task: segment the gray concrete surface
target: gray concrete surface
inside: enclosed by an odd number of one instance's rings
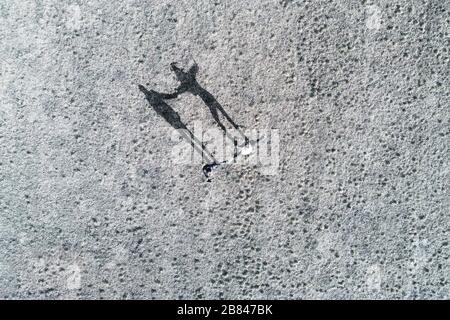
[[[449,39],[450,5],[449,0],[377,1],[238,0],[112,1],[1,0],[0,5],[0,297],[8,299],[176,299],[180,298],[363,299],[448,299],[450,295],[449,275],[450,179]],[[247,128],[279,129],[281,159],[276,174],[265,174],[251,166],[228,166],[216,171],[210,183],[201,175],[201,164],[176,165],[169,158],[173,147],[168,124],[151,109],[136,84],[167,93],[179,85],[169,66],[172,61],[188,69],[195,59],[199,66],[198,80],[239,124]],[[197,120],[205,126],[216,126],[200,98],[187,93],[169,102],[190,127]]]

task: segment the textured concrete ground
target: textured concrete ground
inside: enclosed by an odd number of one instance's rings
[[[123,298],[265,298],[281,299],[450,298],[449,273],[450,198],[449,39],[450,5],[448,0],[355,1],[259,0],[106,1],[2,0],[0,4],[0,297],[12,299]],[[162,92],[171,92],[179,84],[169,66],[172,61],[187,69],[195,60],[199,66],[197,81],[212,94],[236,122],[247,128],[279,129],[280,142],[280,164],[276,174],[266,174],[251,166],[228,166],[215,171],[210,183],[202,176],[200,164],[178,165],[169,160],[173,146],[168,125],[149,105],[136,84]],[[184,94],[169,102],[190,129],[196,120],[204,126],[215,126],[210,113],[198,96]]]

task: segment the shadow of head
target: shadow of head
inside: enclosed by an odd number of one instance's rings
[[[138,83],[138,87],[141,92],[145,94],[147,100],[152,103],[159,102],[163,100],[163,98],[160,93],[157,92],[153,90],[149,90],[142,85]]]
[[[172,62],[170,65],[171,70],[174,72],[177,79],[179,81],[183,84],[191,84],[196,82],[196,73],[197,75],[199,69],[197,64],[195,63],[187,72],[177,66],[176,62]]]
[[[139,84],[138,85],[139,90],[145,94],[149,93],[149,92],[143,85]]]

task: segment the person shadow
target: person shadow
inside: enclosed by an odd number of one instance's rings
[[[219,117],[219,112],[223,115],[232,126],[237,130],[241,129],[240,128],[229,115],[222,106],[213,95],[199,84],[196,78],[199,69],[196,63],[187,71],[185,71],[177,66],[176,63],[171,63],[170,66],[180,84],[175,90],[174,94],[177,96],[186,92],[188,92],[196,96],[199,96],[204,103],[208,108],[213,118],[219,127],[226,133],[227,129],[222,122]]]
[[[164,101],[167,99],[171,99],[176,97],[176,94],[167,94],[158,92],[153,90],[149,90],[139,83],[138,87],[140,91],[144,94],[147,100],[157,114],[160,116],[175,129],[182,129],[186,130],[191,133],[187,126],[182,122],[179,114],[171,107]]]
[[[170,106],[165,101],[165,99],[171,99],[177,96],[174,94],[161,93],[153,90],[149,90],[139,83],[138,88],[145,95],[146,99],[152,107],[154,111],[175,129],[180,130],[179,132],[183,138],[187,140],[193,146],[195,151],[199,153],[202,158],[205,157],[208,163],[203,166],[203,173],[208,179],[208,175],[212,170],[213,168],[219,165],[219,163],[207,149],[202,142],[198,140],[181,119],[180,115]]]

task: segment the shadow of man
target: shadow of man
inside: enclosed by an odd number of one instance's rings
[[[144,93],[147,100],[154,110],[160,116],[175,129],[181,129],[183,130],[178,132],[188,141],[189,141],[194,148],[201,156],[205,157],[210,164],[208,165],[213,165],[217,163],[216,159],[212,155],[206,148],[201,141],[198,140],[194,135],[182,121],[180,115],[170,106],[165,102],[165,99],[172,99],[177,97],[176,93],[169,94],[161,93],[151,90],[146,89],[144,86],[139,84],[138,87],[140,91]]]
[[[175,90],[174,94],[179,95],[186,92],[189,92],[194,95],[199,96],[209,109],[213,118],[221,129],[225,132],[228,130],[226,128],[219,118],[218,111],[226,118],[235,129],[239,130],[239,127],[227,113],[222,106],[216,99],[212,94],[205,89],[197,82],[196,77],[199,69],[196,63],[186,72],[182,69],[177,67],[175,62],[170,64],[171,70],[175,73],[176,77],[180,84]]]
[[[159,115],[167,121],[173,128],[178,129],[182,129],[186,130],[190,132],[185,124],[181,120],[180,115],[171,107],[165,102],[165,99],[169,99],[176,98],[176,94],[170,94],[160,93],[153,90],[147,90],[144,86],[139,84],[138,87],[140,91],[144,93],[147,100],[154,110]]]

